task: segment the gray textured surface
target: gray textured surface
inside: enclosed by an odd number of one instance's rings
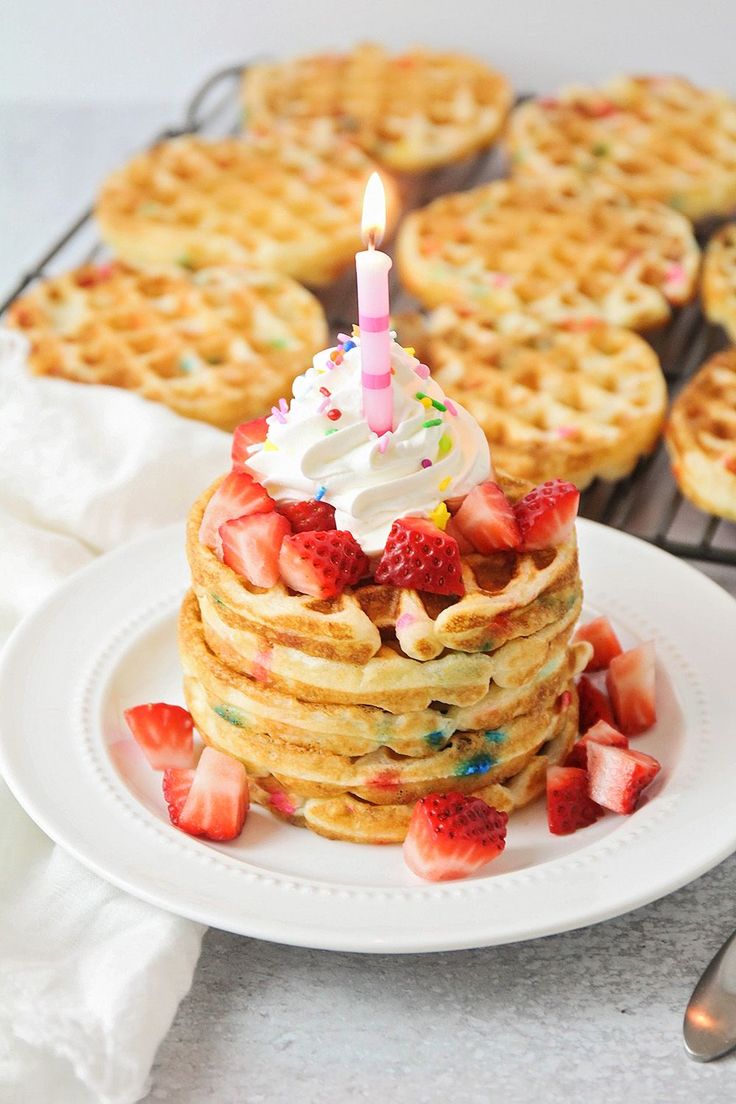
[[[301,1104],[342,1104],[347,1100],[419,1104],[446,1100],[482,1104],[495,1100],[509,1104],[556,1104],[601,1099],[619,1104],[732,1104],[736,1099],[736,1059],[727,1059],[712,1066],[697,1066],[685,1059],[680,1036],[683,1006],[699,973],[736,922],[736,856],[688,887],[636,913],[589,929],[507,947],[424,956],[369,957],[302,950],[257,942],[214,931],[207,935],[193,987],[158,1055],[148,1101],[182,1104],[281,1104],[297,1095]],[[174,112],[143,105],[138,109],[89,109],[61,114],[42,107],[0,112],[0,291],[9,286],[91,196],[96,180]],[[714,568],[708,574],[736,595],[736,571]]]

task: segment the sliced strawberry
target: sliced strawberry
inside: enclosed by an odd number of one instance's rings
[[[181,812],[192,785],[195,773],[194,769],[186,769],[170,768],[164,771],[162,782],[163,795],[168,807],[169,816],[171,823],[178,826]]]
[[[592,681],[586,676],[582,676],[579,680],[577,687],[579,699],[579,731],[584,734],[599,721],[603,721],[612,726],[614,725],[614,717],[610,701],[604,692],[596,687]]]
[[[404,860],[412,872],[429,881],[440,881],[461,878],[471,874],[496,857],[505,849],[508,814],[489,806],[479,798],[455,792],[445,793],[432,793],[419,800],[414,807],[403,849]]]
[[[279,553],[283,540],[291,532],[288,520],[279,513],[273,511],[263,514],[253,514],[226,522],[218,530],[222,543],[222,558],[224,563],[255,586],[269,588],[275,585],[279,578]]]
[[[205,747],[193,776],[192,784],[185,801],[178,814],[178,826],[189,834],[220,841],[233,839],[240,834],[249,808],[249,789],[245,768],[241,762],[211,747]]]
[[[290,503],[280,503],[276,509],[289,520],[293,533],[309,531],[324,531],[336,529],[335,520],[335,508],[327,502],[313,500]]]
[[[508,501],[501,488],[495,482],[486,482],[473,488],[464,500],[455,516],[455,523],[467,539],[479,553],[488,554],[501,550],[519,548],[521,544],[521,533],[514,512],[514,508]]]
[[[221,526],[229,520],[257,513],[264,513],[274,509],[275,504],[262,486],[246,473],[240,472],[231,472],[222,482],[209,501],[204,513],[199,534],[200,542],[210,548],[219,548],[218,532]]]
[[[572,532],[577,513],[580,495],[578,489],[571,483],[559,479],[546,482],[534,489],[515,505],[515,514],[521,531],[523,548],[529,550],[540,549],[558,545],[564,542]]]
[[[246,471],[251,446],[265,441],[268,430],[267,419],[263,417],[242,424],[237,427],[233,434],[231,454],[232,458],[233,471],[240,472]]]
[[[279,571],[284,582],[294,591],[324,599],[334,597],[341,593],[346,586],[356,584],[368,571],[368,560],[351,533],[339,530],[301,532],[285,538],[281,546],[279,557]]]
[[[587,768],[587,747],[589,742],[594,742],[617,747],[628,748],[629,744],[628,738],[604,721],[599,721],[588,730],[574,746],[567,758],[564,765],[570,767]]]
[[[151,767],[155,770],[163,770],[167,768],[187,768],[192,766],[194,761],[193,740],[193,723],[191,715],[181,707],[164,703],[149,703],[130,708],[124,711],[124,718],[134,738],[143,751]]]
[[[627,735],[636,735],[645,731],[656,722],[655,671],[655,642],[649,641],[620,655],[612,660],[607,673],[606,682],[618,728]]]
[[[461,556],[468,555],[476,550],[467,538],[466,538],[458,526],[454,517],[450,517],[446,523],[445,532],[456,540]]]
[[[588,778],[586,770],[571,766],[552,766],[547,769],[547,814],[549,831],[556,835],[570,834],[595,822],[604,812],[590,797],[588,791]]]
[[[637,751],[591,742],[588,747],[588,771],[590,796],[597,803],[612,811],[625,814],[633,812],[643,789],[651,783],[661,769],[660,763],[653,757]]]
[[[456,539],[426,519],[409,517],[397,519],[392,526],[381,558],[375,570],[376,583],[386,583],[401,587],[414,588],[442,595],[463,595],[465,591],[461,568],[460,553]]]
[[[601,616],[578,628],[575,634],[574,641],[585,641],[593,645],[593,654],[586,667],[585,671],[599,671],[607,668],[613,658],[621,654],[623,650],[616,634],[606,617]]]

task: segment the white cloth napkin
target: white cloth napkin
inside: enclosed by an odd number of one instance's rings
[[[98,879],[45,837],[22,811],[0,779],[0,1103],[132,1104],[146,1094],[153,1057],[192,981],[204,929],[137,900]],[[17,622],[67,575],[123,541],[183,517],[202,488],[228,465],[229,437],[218,430],[180,418],[164,408],[119,390],[30,377],[24,369],[25,343],[15,333],[0,330],[0,645]]]

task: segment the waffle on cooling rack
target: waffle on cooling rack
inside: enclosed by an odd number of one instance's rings
[[[508,125],[507,142],[515,175],[541,177],[547,182],[554,177],[600,178],[636,200],[656,200],[670,205],[693,220],[730,213],[736,206],[736,103],[724,94],[701,90],[682,77],[664,76],[660,77],[618,77],[596,88],[575,86],[562,90],[558,95],[530,100],[514,110]]]
[[[556,191],[538,182],[506,180],[440,198],[405,218],[398,239],[399,268],[405,285],[428,307],[469,304],[487,316],[502,320],[503,328],[513,328],[528,315],[550,324],[576,329],[598,319],[642,331],[666,323],[674,307],[686,302],[693,296],[700,254],[687,219],[656,202],[635,203],[607,188],[568,184]]]
[[[308,366],[315,350],[323,346],[327,326],[319,302],[305,289],[287,277],[237,266],[206,269],[192,275],[181,269],[137,270],[119,262],[87,266],[44,280],[10,306],[6,322],[24,332],[31,343],[29,363],[33,373],[127,388],[151,400],[162,402],[180,414],[230,429],[246,418],[264,412],[290,385],[295,376]]]
[[[639,458],[651,451],[658,439],[667,407],[667,386],[656,355],[648,343],[628,330],[599,323],[585,330],[569,331],[530,325],[518,332],[504,332],[470,307],[455,309],[445,305],[423,318],[407,319],[409,340],[433,367],[433,378],[467,408],[485,431],[497,467],[519,479],[537,483],[554,478],[567,478],[583,490],[594,478],[619,479],[630,473]],[[404,321],[400,322],[402,337],[407,337]]]
[[[672,462],[673,472],[683,494],[702,510],[736,522],[736,349],[731,348],[710,358],[685,386],[676,399],[671,410],[665,435]]]
[[[499,808],[511,810],[542,792],[547,764],[565,757],[576,733],[577,710],[573,679],[589,657],[588,646],[569,644],[582,601],[575,540],[538,552],[466,556],[462,564],[466,594],[459,601],[368,581],[327,601],[295,594],[280,583],[266,591],[251,586],[198,541],[201,521],[214,486],[195,504],[189,519],[187,545],[193,588],[181,607],[180,640],[187,703],[203,739],[246,763],[256,799],[288,819],[331,837],[369,843],[402,840],[415,799],[432,790],[457,789],[476,792]]]
[[[102,237],[119,257],[134,264],[179,264],[194,269],[220,263],[244,263],[284,273],[309,285],[320,286],[330,283],[350,264],[361,245],[359,233],[363,193],[367,179],[376,166],[361,149],[338,134],[328,121],[284,124],[237,139],[208,140],[190,135],[163,142],[138,156],[105,180],[95,209]],[[384,173],[390,234],[398,213],[397,189]]]
[[[723,326],[732,340],[736,342],[736,222],[725,226],[710,239],[704,255],[702,285],[702,297],[706,315],[710,320]]]
[[[498,134],[513,100],[510,85],[501,74],[475,59],[463,55],[414,49],[399,55],[389,55],[380,45],[363,45],[346,54],[318,54],[279,63],[256,64],[248,68],[243,82],[247,125],[268,126],[281,119],[329,118],[377,161],[393,170],[412,173],[441,166],[489,146]]]

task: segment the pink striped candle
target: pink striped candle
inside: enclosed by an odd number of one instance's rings
[[[380,436],[393,428],[393,404],[390,357],[389,304],[389,273],[392,263],[390,257],[376,248],[382,239],[385,228],[385,195],[382,183],[377,173],[373,173],[367,184],[363,202],[362,236],[368,248],[356,254],[357,287],[362,377],[363,412],[370,428]]]

